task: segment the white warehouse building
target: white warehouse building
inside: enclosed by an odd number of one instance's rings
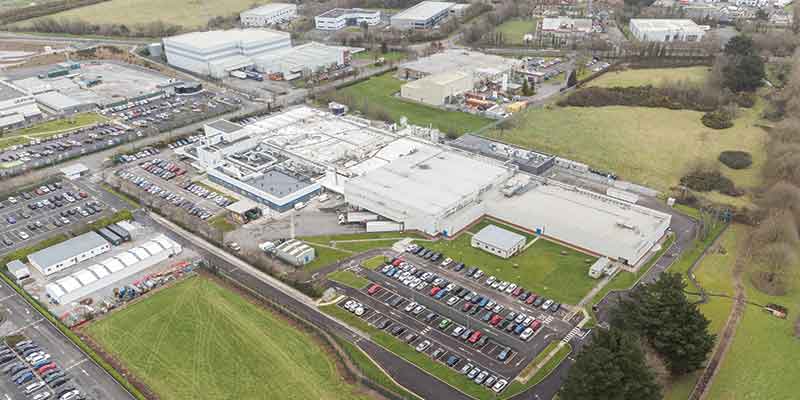
[[[450,71],[427,76],[421,79],[409,82],[401,86],[401,97],[435,106],[440,106],[444,105],[447,98],[457,96],[473,89],[474,85],[471,73],[459,71]]]
[[[506,259],[511,257],[520,251],[525,247],[526,240],[525,236],[519,234],[499,227],[495,225],[488,225],[471,237],[471,246],[491,253]]]
[[[374,26],[380,24],[381,20],[381,14],[380,10],[372,10],[357,8],[350,9],[334,8],[323,13],[315,17],[315,23],[316,29],[330,31],[334,31],[342,29],[348,26],[358,26],[363,23],[365,23],[370,26]]]
[[[282,73],[287,81],[308,72],[312,73],[324,68],[340,66],[345,64],[349,51],[342,47],[330,46],[315,42],[312,42],[295,47],[279,50],[263,56],[257,57],[254,60],[256,68],[259,72],[268,73]]]
[[[206,75],[220,79],[228,76],[231,71],[254,65],[253,58],[283,49],[287,49],[291,47],[290,33],[266,29],[234,29],[225,31],[193,32],[163,39],[165,53],[168,64],[201,75]]]
[[[690,42],[697,42],[701,40],[705,33],[704,29],[691,20],[687,19],[631,19],[629,27],[632,34],[640,41],[665,42],[673,42],[677,41]]]
[[[413,29],[418,30],[427,29],[431,29],[448,16],[455,5],[453,2],[429,1],[423,1],[391,17],[391,25],[393,28],[405,30]]]
[[[111,248],[111,244],[94,231],[86,233],[28,255],[28,260],[31,265],[44,275],[49,275],[65,269],[86,260],[109,251]]]
[[[295,266],[302,266],[312,262],[315,258],[315,251],[313,247],[297,239],[291,239],[282,243],[275,248],[276,255],[283,260]]]
[[[269,25],[283,23],[289,21],[297,16],[297,5],[286,3],[270,3],[259,7],[244,11],[240,13],[240,18],[242,26],[251,27],[264,27]]]
[[[161,233],[147,242],[80,270],[46,285],[45,291],[50,299],[59,304],[68,304],[87,296],[105,287],[110,286],[123,279],[140,272],[154,265],[182,252],[182,246]]]

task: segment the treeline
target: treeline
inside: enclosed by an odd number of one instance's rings
[[[702,87],[684,82],[675,82],[661,87],[648,86],[628,87],[588,87],[572,93],[567,97],[559,100],[558,105],[563,106],[589,107],[618,106],[658,107],[676,110],[685,109],[700,111],[713,111],[720,105],[720,96],[714,93],[710,93]]]
[[[109,1],[110,0],[57,0],[53,1],[43,1],[39,4],[33,3],[35,5],[10,9],[0,12],[0,25],[5,25],[25,20],[54,14],[72,9]]]
[[[47,33],[65,33],[75,35],[92,35],[113,36],[136,37],[161,37],[174,35],[184,30],[184,27],[175,24],[171,24],[158,20],[147,23],[130,24],[95,24],[84,20],[72,18],[43,18],[32,21],[30,27],[24,28],[38,32]]]

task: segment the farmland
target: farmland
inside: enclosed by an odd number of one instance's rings
[[[459,134],[469,131],[474,131],[490,123],[491,120],[471,114],[455,111],[446,111],[402,99],[394,95],[399,92],[401,87],[404,82],[393,77],[390,72],[347,87],[339,90],[339,95],[353,98],[363,113],[365,107],[376,105],[382,107],[393,120],[398,121],[403,117],[407,118],[409,123],[424,126],[431,124],[435,127],[445,132],[452,131]]]
[[[124,24],[129,26],[159,21],[169,24],[179,25],[185,28],[194,28],[205,27],[209,19],[218,16],[227,16],[236,14],[257,4],[265,4],[270,1],[256,0],[229,0],[225,1],[201,0],[173,0],[169,1],[147,0],[112,0],[55,14],[48,17],[58,18],[78,19],[97,24]],[[25,26],[30,21],[23,21],[17,26]]]
[[[732,128],[718,131],[707,128],[700,121],[702,113],[694,111],[636,107],[611,106],[607,107],[552,107],[533,109],[524,113],[513,129],[489,131],[488,135],[501,140],[583,162],[602,170],[614,171],[622,178],[663,191],[678,183],[693,162],[703,160],[718,164],[723,173],[741,187],[756,187],[760,181],[759,172],[765,159],[763,144],[767,133],[757,126],[761,108],[742,109]],[[753,166],[743,170],[731,170],[716,160],[722,150],[742,150],[752,153]]]
[[[207,278],[195,277],[164,290],[88,326],[85,331],[162,399],[183,399],[192,398],[215,399],[241,398],[254,399],[293,398],[336,399],[367,399],[355,387],[345,383],[339,375],[335,365],[313,339],[276,316]]]
[[[471,235],[465,233],[453,240],[442,240],[423,245],[466,264],[480,266],[487,276],[493,275],[500,279],[514,282],[540,295],[570,304],[576,304],[591,289],[595,282],[587,274],[590,264],[595,258],[542,238],[526,250],[510,259],[504,259],[472,247],[470,243]],[[469,230],[475,232],[483,225],[479,225]]]

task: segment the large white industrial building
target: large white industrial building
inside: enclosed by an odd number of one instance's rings
[[[349,62],[349,49],[342,47],[330,46],[315,42],[312,42],[295,47],[283,49],[261,56],[254,58],[256,69],[261,72],[268,73],[281,73],[287,81],[297,77],[329,68],[343,65]]]
[[[505,75],[510,75],[512,71],[523,64],[521,60],[461,49],[447,49],[445,51],[402,64],[398,67],[397,76],[403,79],[419,79],[431,75],[449,72],[460,71],[471,75],[475,81],[485,78],[492,79],[497,79]]]
[[[0,131],[21,127],[27,123],[38,120],[42,118],[42,113],[37,104],[36,99],[21,88],[6,81],[0,80]]]
[[[674,42],[678,41],[687,42],[697,42],[701,40],[705,33],[704,29],[693,21],[688,19],[631,19],[629,27],[632,34],[640,41],[665,42]]]
[[[391,17],[391,25],[393,28],[407,30],[412,29],[419,30],[432,28],[449,15],[455,4],[451,2],[431,1],[423,1]]]
[[[264,27],[270,25],[282,23],[289,21],[297,16],[297,5],[286,3],[270,3],[265,5],[241,12],[240,19],[242,26],[251,27]]]
[[[435,106],[441,106],[445,104],[447,98],[457,96],[473,89],[474,83],[471,74],[460,71],[451,71],[431,75],[405,84],[401,86],[401,97]]]
[[[28,262],[43,275],[50,275],[57,272],[91,258],[109,251],[112,245],[95,232],[91,231],[82,235],[77,236],[52,246],[28,255]]]
[[[128,250],[115,255],[50,283],[45,286],[45,292],[52,301],[59,304],[69,304],[128,277],[144,270],[182,252],[182,246],[161,233],[152,239]]]
[[[380,10],[372,10],[357,8],[348,9],[338,8],[334,8],[323,13],[315,17],[315,23],[316,29],[330,31],[334,31],[342,29],[348,26],[360,26],[363,22],[370,26],[374,26],[380,24],[381,20],[381,14]]]
[[[163,39],[165,54],[169,64],[182,69],[201,75],[208,75],[214,78],[225,78],[232,71],[254,65],[253,58],[282,49],[287,49],[291,47],[290,33],[264,29],[235,29],[223,31],[193,32]]]

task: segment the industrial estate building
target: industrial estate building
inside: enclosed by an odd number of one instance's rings
[[[525,247],[526,240],[525,236],[519,234],[499,227],[495,225],[488,225],[475,234],[471,238],[471,246],[491,253],[503,258],[510,258]]]
[[[701,40],[705,33],[705,29],[689,19],[631,19],[629,27],[632,34],[640,41],[667,42],[683,41],[686,42],[697,42]]]
[[[461,71],[451,71],[431,75],[405,84],[401,86],[401,97],[435,106],[440,106],[445,104],[447,99],[464,93],[473,89],[474,85],[472,75]]]
[[[42,119],[42,113],[38,106],[34,97],[29,94],[23,89],[13,84],[6,81],[0,80],[0,131],[17,128],[33,121]]]
[[[112,245],[95,232],[92,231],[72,238],[55,245],[28,255],[28,262],[43,275],[48,275],[52,274],[109,251]]]
[[[102,261],[88,266],[75,272],[49,283],[45,287],[46,295],[56,304],[69,304],[132,275],[136,274],[173,256],[182,252],[182,246],[165,235],[161,234],[126,251],[121,252]]]
[[[586,18],[556,17],[542,18],[540,31],[543,33],[547,33],[559,35],[570,34],[575,34],[582,35],[591,33],[593,25],[592,19]]]
[[[413,30],[431,29],[448,16],[456,3],[449,2],[431,1],[423,1],[391,17],[391,26],[397,29],[408,30],[415,29]]]
[[[448,50],[402,64],[398,67],[397,76],[402,79],[418,79],[440,73],[458,71],[472,75],[474,80],[485,79],[500,79],[504,75],[510,76],[512,72],[522,64],[521,60],[460,49],[448,49]]]
[[[216,78],[225,78],[232,71],[254,65],[253,58],[281,49],[287,49],[291,47],[290,33],[264,29],[236,29],[224,31],[213,31],[189,33],[162,39],[168,64],[201,75],[206,75]]]
[[[342,29],[348,26],[360,26],[363,22],[370,26],[374,26],[380,24],[381,20],[381,14],[380,10],[372,10],[357,8],[348,9],[338,8],[334,8],[323,13],[315,17],[315,23],[316,29],[330,31],[334,31]]]
[[[290,239],[275,247],[274,249],[276,256],[294,266],[303,266],[313,261],[315,257],[315,251],[313,247],[297,239]]]
[[[270,25],[282,23],[289,21],[297,16],[297,5],[286,3],[270,3],[259,7],[244,11],[240,13],[240,19],[242,26],[249,27],[264,27]]]
[[[350,63],[350,54],[347,48],[335,46],[330,46],[315,42],[312,42],[295,47],[278,50],[269,54],[254,58],[257,71],[268,73],[281,73],[286,81],[323,70],[339,67]]]

